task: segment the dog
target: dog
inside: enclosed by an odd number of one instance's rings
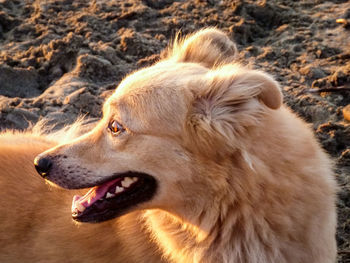
[[[9,178],[19,191],[12,192],[11,198],[18,197],[22,190],[29,191],[22,202],[2,202],[5,215],[16,219],[19,223],[7,222],[1,236],[6,236],[8,231],[12,232],[11,241],[31,247],[31,262],[177,262],[288,263],[330,263],[336,260],[335,228],[336,224],[335,200],[337,187],[332,174],[332,162],[321,148],[308,125],[283,105],[283,97],[278,83],[268,74],[243,67],[236,62],[237,46],[222,32],[214,28],[207,28],[182,39],[176,39],[160,61],[153,65],[135,72],[126,77],[103,106],[103,117],[92,130],[71,141],[58,144],[36,140],[34,146],[24,148],[16,143],[1,151],[0,162],[2,177],[12,174]],[[50,192],[38,177],[32,176],[33,168],[18,170],[17,162],[21,162],[39,152],[43,148],[49,148],[34,159],[36,171],[49,183],[71,190],[54,189]],[[69,198],[73,199],[71,213],[78,226],[69,221]],[[1,245],[12,252],[15,248],[9,243]],[[80,191],[73,198],[70,191]],[[11,256],[2,251],[3,259]],[[4,188],[3,192],[8,193],[10,188]],[[17,262],[24,255],[18,255]]]

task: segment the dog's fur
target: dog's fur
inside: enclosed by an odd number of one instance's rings
[[[0,154],[1,192],[7,194],[1,200],[1,239],[0,258],[0,262],[77,262],[201,262],[268,263],[330,263],[335,261],[336,252],[335,233],[336,218],[335,205],[336,184],[332,176],[332,164],[317,142],[308,126],[282,105],[282,94],[277,83],[269,75],[234,64],[236,47],[223,33],[215,29],[205,29],[183,40],[178,40],[166,53],[166,57],[156,64],[136,72],[125,78],[103,107],[104,117],[93,130],[70,142],[57,145],[39,156],[51,158],[55,163],[47,179],[65,188],[80,188],[85,184],[118,173],[129,171],[143,172],[155,177],[159,186],[153,199],[135,206],[131,214],[97,225],[73,225],[70,221],[70,193],[62,190],[49,191],[38,176],[32,176],[34,171],[29,160],[42,150],[51,147],[54,143],[28,135],[17,142],[18,135],[2,134]],[[118,120],[127,130],[119,136],[112,136],[106,127],[112,119]]]

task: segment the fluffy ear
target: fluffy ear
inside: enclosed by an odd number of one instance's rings
[[[194,97],[191,111],[189,112],[188,121],[191,140],[197,142],[198,149],[203,152],[207,152],[213,149],[219,149],[223,152],[232,152],[233,148],[240,148],[240,143],[245,134],[253,127],[259,125],[264,114],[272,114],[268,109],[278,109],[282,104],[283,97],[278,84],[272,77],[265,73],[253,70],[246,70],[234,65],[227,65],[209,73],[200,85],[202,88],[193,89]]]
[[[269,75],[260,71],[249,71],[245,73],[244,72],[244,76],[238,76],[244,84],[242,85],[247,85],[247,90],[249,87],[257,92],[257,98],[261,100],[266,106],[272,109],[278,109],[282,105],[283,101],[283,96],[278,83]]]
[[[236,58],[237,50],[236,45],[221,31],[214,28],[207,28],[190,35],[183,39],[179,39],[179,35],[175,40],[172,47],[168,51],[166,57],[170,59],[180,62],[191,62],[200,63],[209,68],[227,63],[233,62]]]

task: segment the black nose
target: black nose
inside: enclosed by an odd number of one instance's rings
[[[49,173],[51,166],[52,168],[52,161],[50,159],[46,158],[44,158],[36,157],[34,160],[34,164],[37,171],[44,179],[48,174]]]

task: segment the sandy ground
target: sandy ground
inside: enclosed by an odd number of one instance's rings
[[[319,0],[290,1],[286,0],[258,1],[241,1],[195,0],[183,1],[161,0],[93,0],[0,0],[0,128],[24,129],[43,118],[55,128],[74,121],[78,115],[86,115],[91,118],[100,118],[103,101],[113,90],[124,76],[135,69],[151,64],[159,58],[159,53],[179,29],[185,34],[207,26],[216,26],[229,34],[238,44],[242,63],[271,73],[281,83],[287,104],[311,125],[324,148],[335,160],[337,177],[340,187],[338,205],[339,210],[337,239],[339,250],[339,263],[350,263],[350,87],[350,2],[346,0],[323,1]]]

